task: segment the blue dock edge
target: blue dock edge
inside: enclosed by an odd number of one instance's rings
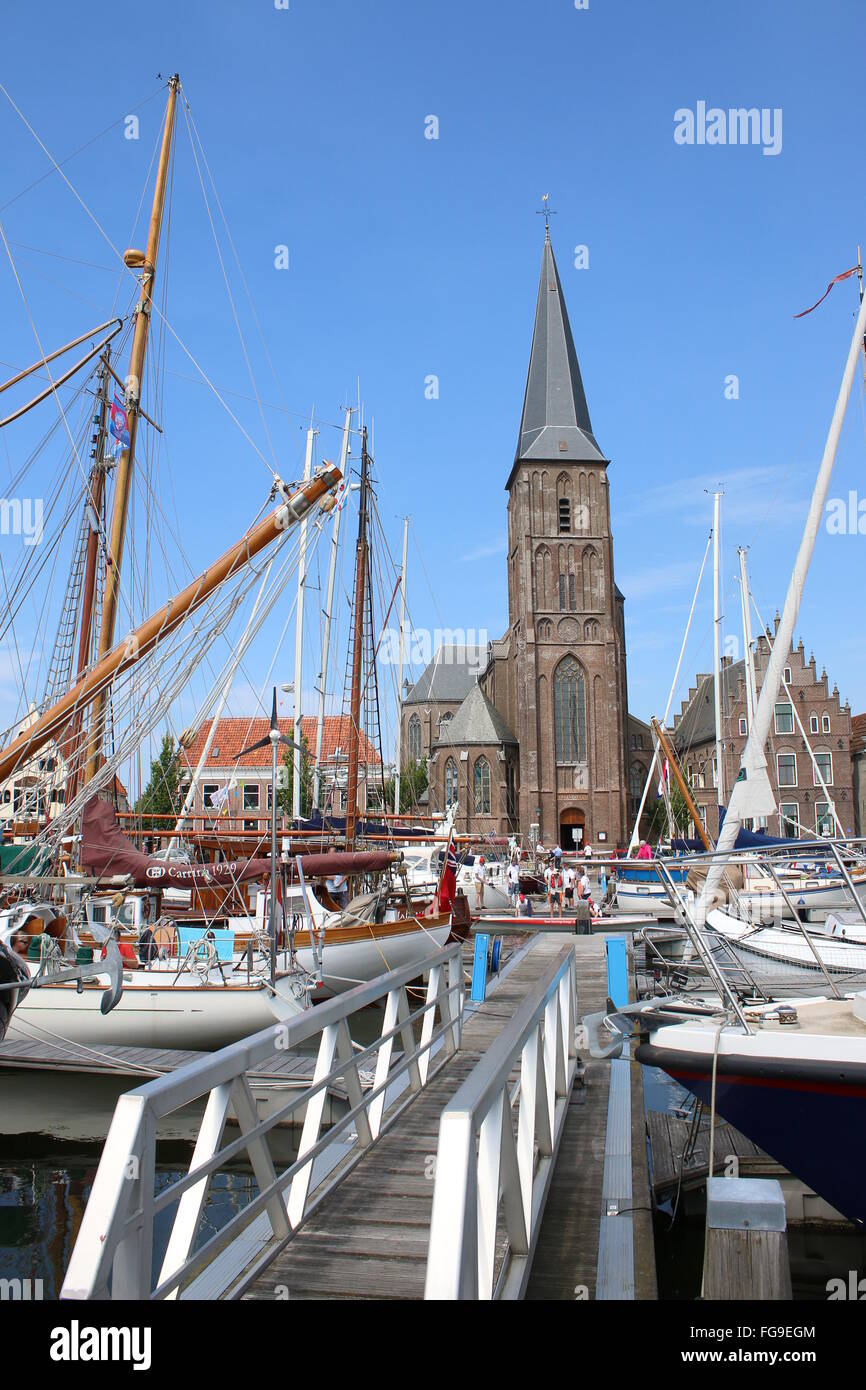
[[[629,992],[626,941],[622,936],[605,936],[605,943],[608,997],[615,1008],[622,1008],[629,1004]]]

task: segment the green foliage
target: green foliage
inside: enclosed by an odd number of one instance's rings
[[[677,785],[673,785],[670,790],[671,814],[675,835],[686,836],[691,818],[685,798]],[[648,835],[651,842],[657,842],[661,838],[668,838],[668,821],[664,798],[660,798],[656,804],[650,822]]]
[[[410,812],[418,803],[428,786],[427,759],[417,762],[413,760],[408,763],[407,767],[401,770],[400,795],[400,813]],[[392,811],[394,806],[395,780],[392,776],[385,783],[386,811]]]
[[[182,796],[179,789],[181,766],[180,750],[175,745],[172,734],[165,733],[159,755],[152,763],[149,782],[134,806],[143,823],[149,816],[176,815],[182,802]],[[166,830],[167,822],[151,821],[149,829]]]

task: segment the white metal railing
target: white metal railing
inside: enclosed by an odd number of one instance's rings
[[[571,947],[539,982],[441,1114],[425,1292],[425,1299],[520,1298],[526,1285],[576,1069],[576,1015],[575,948]],[[510,1092],[508,1079],[519,1061],[519,1082]]]
[[[119,1099],[60,1295],[62,1299],[156,1299],[179,1296],[196,1278],[214,1279],[214,1266],[219,1261],[219,1289],[235,1294],[263,1268],[460,1046],[465,988],[460,943],[438,949],[423,961],[389,973],[314,1008],[135,1089]],[[318,1036],[320,1040],[312,1083],[262,1120],[258,1118],[250,1071]],[[161,1119],[207,1097],[188,1174],[155,1193],[157,1126]],[[258,1187],[258,1194],[197,1249],[212,1176],[246,1152]],[[297,1159],[277,1175],[266,1136],[276,1125],[287,1122],[302,1106],[306,1109]],[[385,1001],[381,1036],[365,1048],[353,1042],[348,1019],[377,1001]],[[325,1133],[321,1133],[329,1086],[341,1079],[349,1098],[349,1110]],[[154,1279],[154,1222],[160,1213],[177,1206],[160,1270]],[[423,1003],[412,1006],[407,986],[423,975],[427,980]],[[224,1128],[232,1111],[241,1136],[223,1145]],[[363,1090],[361,1066],[375,1066],[373,1085]],[[357,1143],[348,1148],[349,1130],[357,1133]],[[431,1066],[435,1050],[443,1056]]]

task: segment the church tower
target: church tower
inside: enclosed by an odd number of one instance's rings
[[[508,588],[507,691],[496,690],[519,743],[519,825],[525,835],[534,824],[545,846],[559,841],[565,849],[589,841],[596,849],[613,848],[627,839],[627,692],[623,597],[615,585],[606,459],[594,436],[549,231],[546,227],[530,360],[516,454],[508,482]]]

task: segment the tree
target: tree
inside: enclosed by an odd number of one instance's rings
[[[149,817],[176,815],[182,800],[179,788],[181,769],[180,749],[175,746],[173,735],[166,733],[163,738],[159,755],[151,764],[150,780],[135,805],[136,813],[143,821]],[[168,829],[167,823],[151,819],[149,828],[156,831]]]
[[[677,785],[672,785],[669,792],[674,833],[686,836],[691,818],[685,798]],[[651,817],[648,834],[650,839],[657,841],[661,838],[666,838],[668,833],[668,820],[664,799],[660,798],[657,802]]]
[[[282,767],[278,767],[277,808],[291,818],[293,811],[294,749],[283,754]],[[312,809],[312,793],[314,766],[307,736],[301,735],[301,779],[300,812],[302,817],[309,817]]]
[[[427,759],[423,759],[418,762],[411,760],[405,769],[401,770],[400,797],[400,813],[408,812],[418,805],[421,797],[428,787]],[[394,807],[395,780],[392,776],[385,783],[385,809],[390,812]]]

